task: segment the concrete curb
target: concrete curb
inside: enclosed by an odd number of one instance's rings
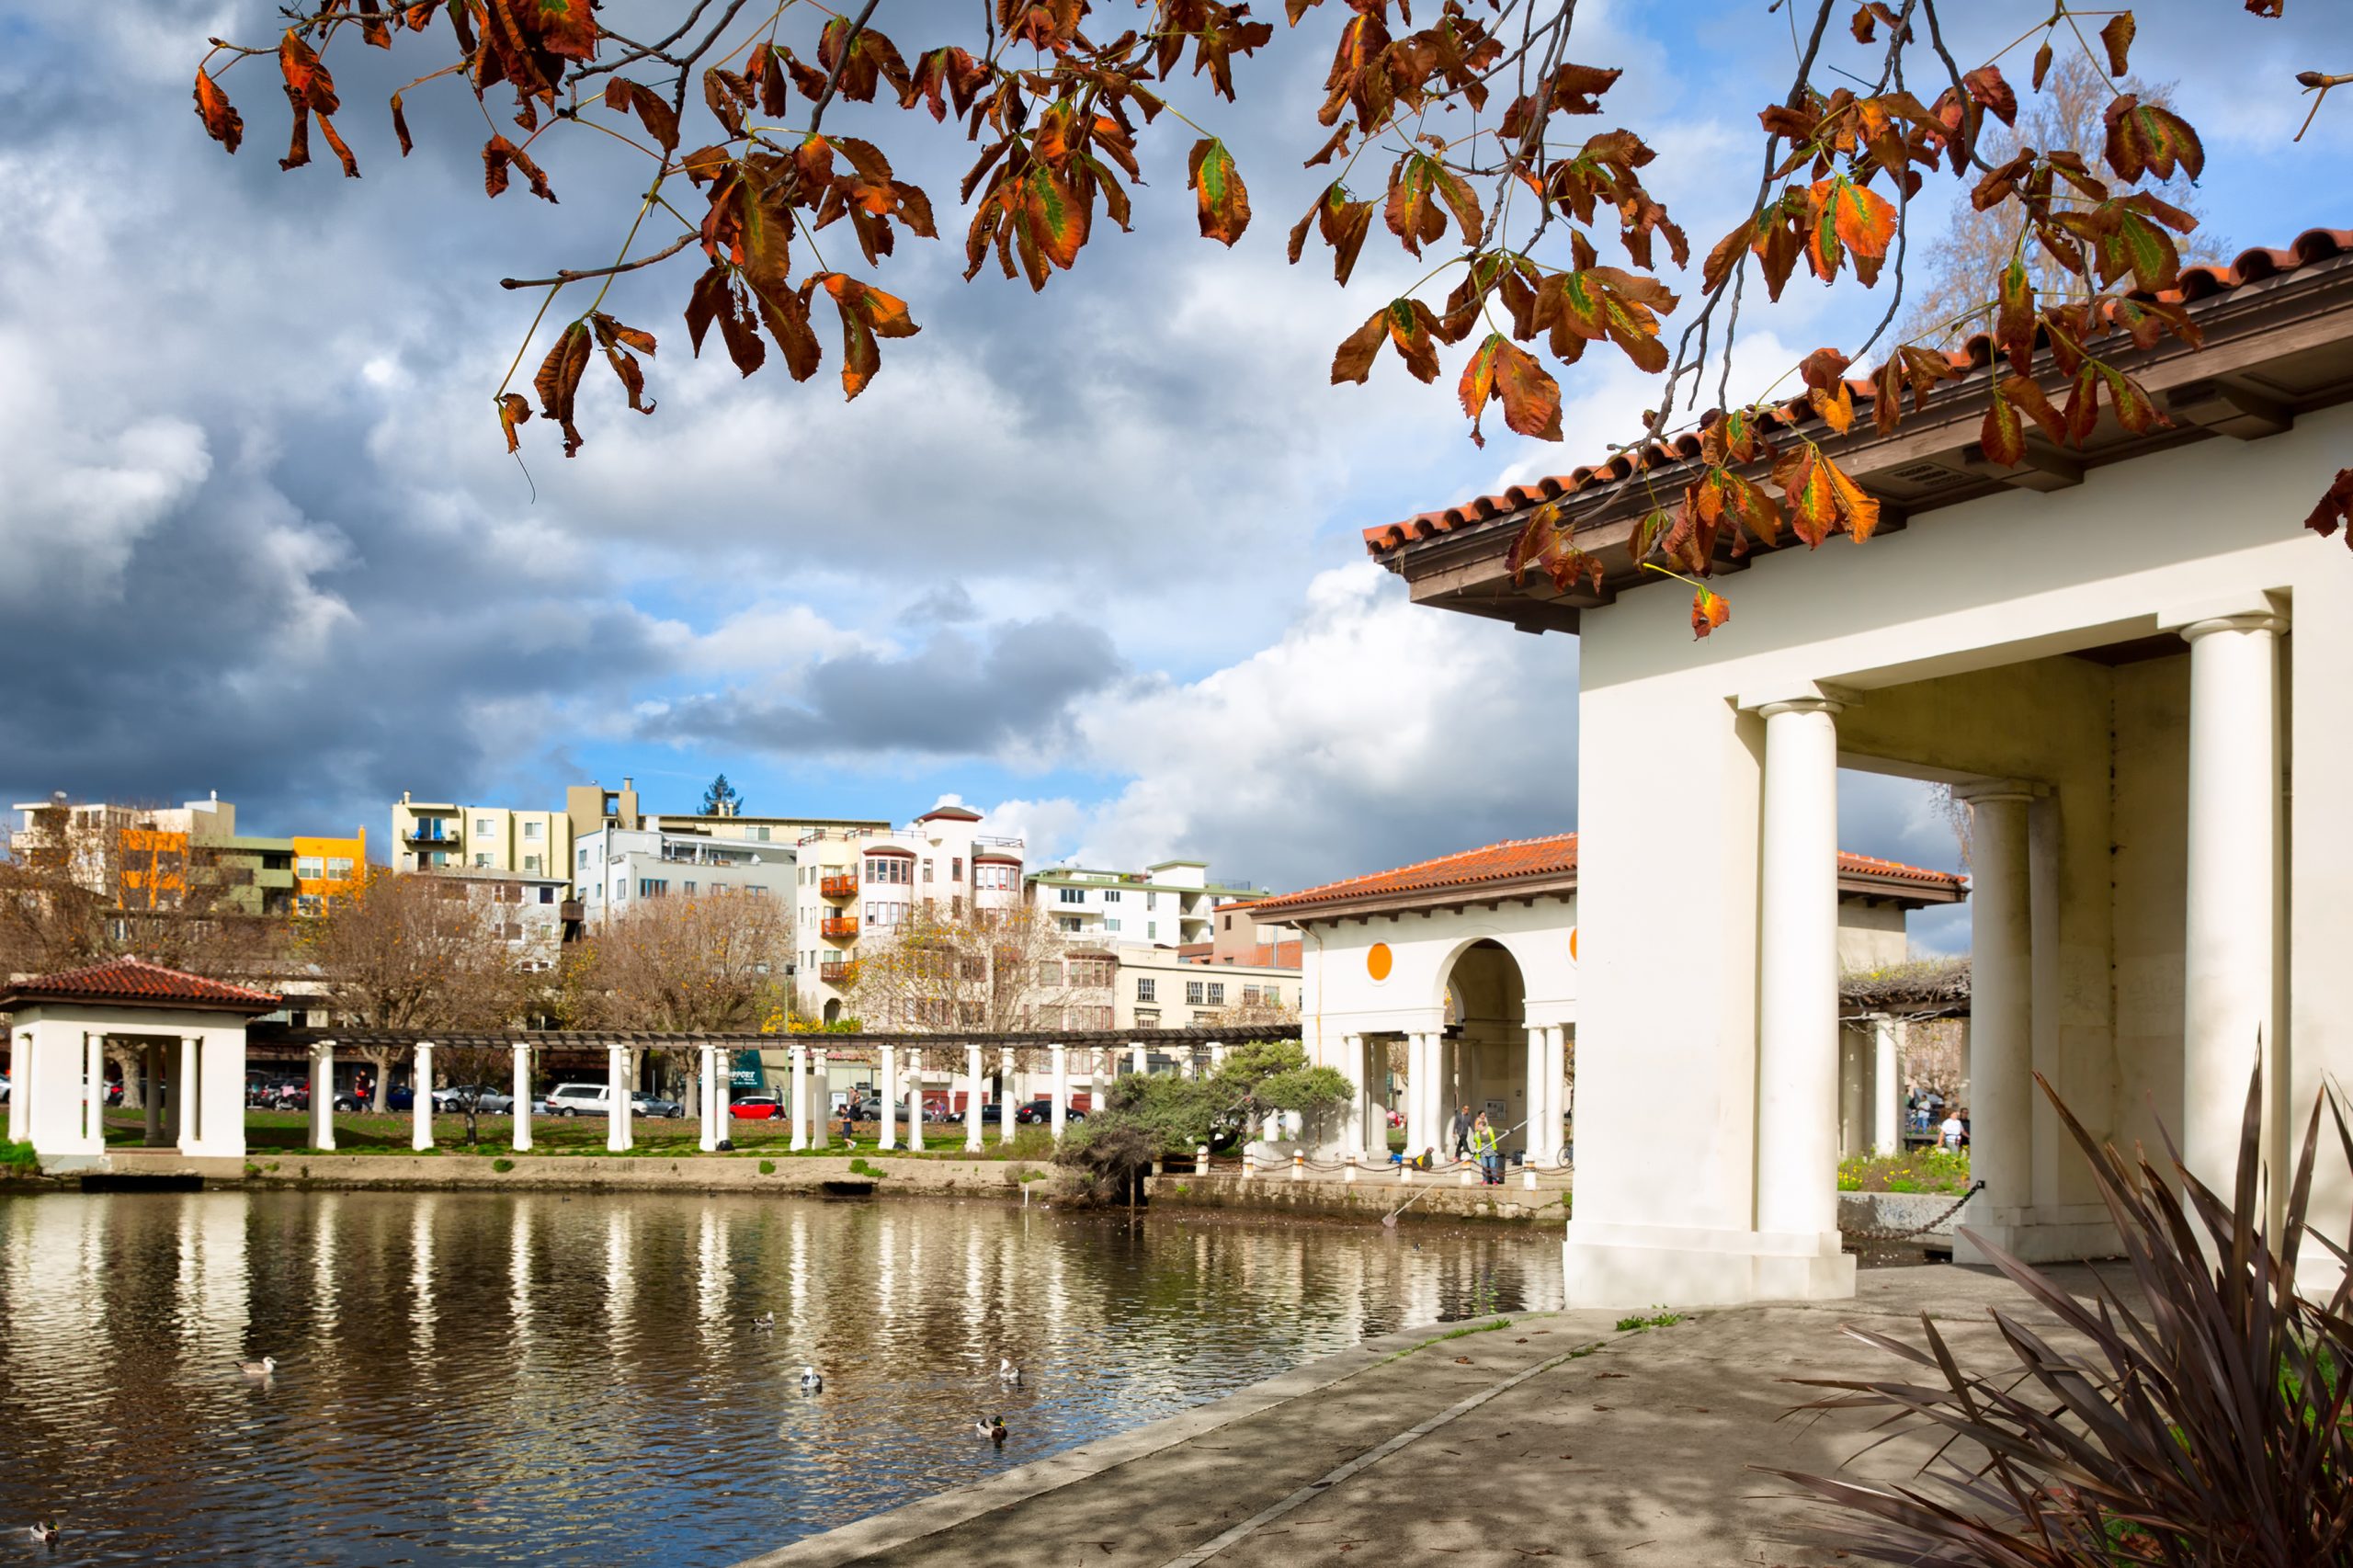
[[[1397,1330],[1302,1365],[1208,1403],[1012,1470],[985,1481],[843,1526],[733,1565],[737,1568],[828,1568],[909,1544],[1067,1486],[1346,1381],[1459,1324],[1436,1324]],[[1554,1320],[1558,1312],[1514,1313],[1514,1323]]]
[[[908,1160],[887,1157],[783,1155],[766,1161],[755,1154],[679,1156],[485,1154],[249,1154],[243,1185],[250,1189],[277,1187],[301,1190],[646,1190],[835,1196],[974,1194],[1019,1200],[1021,1172],[1049,1169],[1043,1163],[1011,1160]],[[852,1168],[855,1162],[882,1173],[879,1177]]]

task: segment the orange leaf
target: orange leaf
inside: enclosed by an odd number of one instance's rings
[[[565,436],[564,451],[567,458],[575,454],[584,442],[573,420],[577,391],[590,351],[590,331],[586,322],[574,322],[561,335],[535,377],[534,386],[540,399],[540,414],[561,425]]]
[[[242,141],[243,119],[212,78],[199,67],[197,73],[194,92],[198,112],[209,134],[233,154]]]
[[[1696,589],[1691,610],[1691,619],[1695,639],[1703,638],[1728,621],[1730,613],[1728,601],[1702,585]]]
[[[496,400],[496,405],[506,443],[506,449],[511,454],[519,449],[519,441],[516,428],[532,416],[528,401],[518,393],[506,392]]]
[[[1188,163],[1188,188],[1196,190],[1201,235],[1232,246],[1247,228],[1251,214],[1247,192],[1233,159],[1220,138],[1205,138],[1194,146]]]
[[[2119,12],[2100,30],[2099,36],[2107,52],[2111,75],[2120,77],[2128,74],[2128,53],[2136,32],[2136,24],[2132,13],[2127,10]]]

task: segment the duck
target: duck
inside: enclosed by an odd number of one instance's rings
[[[772,1331],[776,1325],[776,1316],[773,1311],[750,1320],[752,1328],[756,1331]]]
[[[266,1355],[257,1361],[239,1361],[237,1365],[241,1372],[248,1378],[266,1378],[274,1373],[277,1366],[274,1357]]]
[[[998,1377],[1000,1381],[1009,1387],[1018,1388],[1022,1385],[1023,1376],[1021,1369],[1007,1358],[1001,1358]]]
[[[800,1385],[804,1392],[820,1392],[824,1387],[822,1375],[813,1366],[804,1366],[801,1375]]]
[[[52,1545],[59,1540],[61,1528],[54,1519],[44,1517],[30,1526],[28,1532],[35,1541],[44,1544]]]
[[[987,1420],[976,1420],[975,1428],[979,1434],[988,1437],[994,1444],[1001,1447],[1006,1440],[1008,1434],[1002,1415]]]

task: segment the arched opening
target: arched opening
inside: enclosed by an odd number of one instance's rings
[[[841,1001],[837,999],[828,999],[823,1006],[823,1021],[829,1025],[837,1021],[841,1015]]]
[[[1529,1058],[1525,983],[1519,965],[1508,949],[1492,939],[1481,939],[1458,953],[1445,977],[1445,1028],[1438,1061],[1439,1135],[1448,1139],[1438,1153],[1447,1158],[1456,1154],[1456,1141],[1448,1133],[1455,1117],[1484,1113],[1497,1131],[1503,1150],[1525,1153],[1531,1148],[1528,1093]]]

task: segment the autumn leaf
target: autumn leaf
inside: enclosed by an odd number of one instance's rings
[[[543,171],[517,145],[503,135],[495,135],[485,144],[482,154],[485,167],[485,188],[488,196],[495,198],[507,189],[510,182],[509,166],[523,173],[533,194],[551,202],[557,201]]]
[[[1730,606],[1722,597],[1703,586],[1696,587],[1691,611],[1691,619],[1695,639],[1704,638],[1729,620]]]
[[[1379,309],[1340,345],[1334,360],[1330,381],[1335,384],[1346,381],[1362,384],[1367,379],[1383,339],[1392,343],[1411,373],[1427,384],[1438,375],[1438,319],[1429,307],[1417,299],[1400,298]]]
[[[357,178],[358,173],[347,149],[335,132],[326,117],[339,109],[339,101],[330,75],[314,51],[290,28],[283,34],[278,51],[283,86],[293,114],[289,153],[279,163],[283,171],[309,164],[308,132],[311,115],[318,115],[322,129],[341,159],[347,175]]]
[[[678,118],[667,100],[641,83],[617,76],[609,81],[603,98],[608,110],[635,115],[666,156],[675,151],[679,138]]]
[[[2353,548],[2353,468],[2339,469],[2333,482],[2305,520],[2305,526],[2325,538],[2334,536],[2340,526],[2347,528],[2347,548]]]
[[[1561,397],[1557,383],[1533,357],[1498,333],[1490,333],[1467,363],[1458,391],[1465,413],[1472,418],[1472,437],[1478,446],[1485,445],[1480,426],[1486,403],[1496,399],[1504,403],[1506,426],[1519,434],[1553,440],[1561,439]]]
[[[593,311],[588,318],[597,343],[624,387],[631,409],[650,415],[656,405],[643,398],[644,381],[642,368],[630,351],[639,351],[652,358],[655,351],[655,340],[650,333],[623,324],[607,313]]]
[[[841,376],[847,400],[856,398],[870,382],[881,365],[877,337],[907,337],[919,332],[904,301],[841,273],[816,274],[801,286],[805,296],[813,285],[822,285],[836,304],[844,334],[844,362]]]
[[[1859,542],[1866,540],[1875,531],[1880,520],[1881,507],[1879,501],[1863,491],[1826,456],[1817,454],[1818,464],[1827,473],[1839,517],[1845,523],[1848,533]]]
[[[586,365],[591,345],[591,330],[585,321],[577,321],[563,331],[543,362],[532,383],[540,400],[540,415],[560,424],[564,435],[564,456],[575,455],[584,443],[574,423],[574,408],[578,386]]]
[[[1372,208],[1371,201],[1350,201],[1345,187],[1336,181],[1324,192],[1290,232],[1288,256],[1293,266],[1302,259],[1307,233],[1312,224],[1334,251],[1334,275],[1336,282],[1346,287],[1369,232]]]
[[[1586,341],[1614,341],[1643,371],[1654,374],[1666,369],[1668,351],[1660,338],[1656,312],[1672,313],[1678,299],[1656,279],[1612,267],[1598,267],[1549,276],[1537,292],[1531,324],[1537,330],[1549,331],[1548,347],[1563,363],[1575,363]]]
[[[1205,138],[1193,146],[1188,164],[1188,187],[1196,192],[1201,234],[1231,247],[1246,229],[1251,214],[1246,188],[1229,153],[1220,138]]]
[[[2111,75],[2120,77],[2126,75],[2129,70],[2128,54],[2136,31],[2134,17],[2130,10],[2119,11],[2100,30],[2099,36],[2107,53]]]
[[[528,401],[519,394],[511,392],[501,394],[495,402],[508,452],[513,453],[519,449],[519,439],[517,427],[532,417]]]
[[[1777,468],[1774,478],[1783,488],[1792,531],[1811,548],[1818,548],[1827,537],[1837,512],[1836,497],[1827,467],[1811,445],[1801,445],[1793,449]]]
[[[197,72],[194,92],[198,113],[210,137],[221,142],[231,154],[237,151],[243,133],[242,118],[211,76],[200,67]]]
[[[2125,181],[2137,181],[2145,174],[2154,174],[2161,180],[2172,178],[2178,168],[2195,181],[2203,173],[2204,156],[2200,141],[2189,124],[2159,104],[2143,104],[2135,95],[2122,94],[2111,101],[2104,116],[2107,131],[2105,153],[2109,165]]]
[[[2014,467],[2024,459],[2023,421],[2017,406],[1997,390],[1993,395],[1981,426],[1980,445],[1988,460],[2006,467]]]
[[[2033,354],[2035,329],[2034,290],[2031,277],[2022,258],[2014,256],[2001,275],[1994,335],[1995,343],[2008,356],[2014,369],[2022,373],[2029,368]]]
[[[1896,207],[1868,187],[1857,185],[1842,176],[1814,184],[1811,195],[1827,210],[1838,239],[1858,255],[1876,259],[1884,257],[1893,238],[1897,220]]]
[[[1535,508],[1508,548],[1505,565],[1516,586],[1523,583],[1529,566],[1540,567],[1557,591],[1566,592],[1582,581],[1596,595],[1601,591],[1606,573],[1601,560],[1574,544],[1574,529],[1566,521],[1559,502],[1548,502]]]

